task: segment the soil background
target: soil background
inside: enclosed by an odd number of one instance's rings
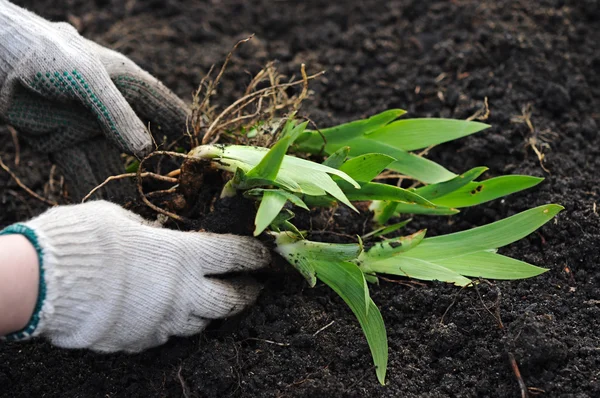
[[[493,1],[427,1],[423,0],[322,2],[311,1],[43,0],[14,0],[46,18],[71,21],[83,35],[125,53],[187,101],[212,64],[219,64],[236,41],[254,32],[257,36],[236,53],[219,89],[219,102],[225,105],[242,93],[250,79],[268,60],[276,59],[282,72],[299,75],[300,64],[305,62],[310,73],[327,70],[325,77],[310,85],[315,95],[301,109],[322,127],[371,115],[393,106],[409,110],[410,116],[466,118],[482,107],[485,96],[489,101],[491,130],[435,148],[429,156],[457,173],[482,164],[490,167],[487,177],[512,173],[547,177],[539,187],[447,217],[417,217],[408,231],[427,226],[430,236],[457,231],[501,219],[531,207],[551,202],[563,204],[567,209],[538,232],[500,252],[551,269],[542,276],[521,282],[500,282],[491,286],[462,290],[436,282],[413,286],[384,282],[370,290],[384,317],[390,342],[387,386],[378,385],[367,345],[356,320],[340,298],[321,284],[311,290],[294,270],[273,273],[256,305],[241,316],[212,326],[206,333],[190,338],[174,338],[165,345],[137,355],[100,355],[85,351],[57,349],[42,341],[0,345],[0,395],[7,397],[129,397],[191,396],[204,397],[250,396],[279,397],[515,397],[522,396],[506,353],[513,352],[532,397],[600,397],[600,219],[595,206],[599,199],[600,141],[599,137],[600,59],[600,2],[595,0]],[[36,191],[42,193],[51,171],[47,160],[22,144],[20,167],[14,167],[14,147],[7,128],[1,127],[0,151],[5,161]],[[38,214],[46,208],[17,188],[6,173],[0,173],[0,227]],[[544,171],[528,142],[534,137],[546,157]],[[533,133],[526,124],[514,120],[530,105]],[[498,302],[504,331],[486,308]]]

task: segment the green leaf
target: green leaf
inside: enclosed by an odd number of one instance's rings
[[[478,122],[452,119],[430,118],[416,118],[414,119],[405,119],[396,121],[369,134],[369,139],[380,141],[394,147],[409,151],[420,149],[450,141],[469,135],[473,134],[490,127],[489,125]]]
[[[336,205],[336,200],[330,196],[314,196],[302,195],[303,201],[310,207],[330,207]]]
[[[255,227],[254,236],[257,236],[265,230],[275,219],[282,209],[287,200],[286,196],[275,190],[264,192],[260,205],[255,218]]]
[[[395,211],[395,215],[398,216],[404,214],[434,215],[451,215],[459,213],[460,211],[456,209],[442,206],[436,207],[426,207],[418,205],[411,204],[399,203],[396,207]]]
[[[335,169],[339,169],[340,167],[345,161],[349,153],[350,147],[346,146],[342,147],[329,156],[323,163],[323,164],[327,166]]]
[[[391,163],[395,161],[395,159],[386,155],[374,153],[370,153],[350,159],[341,165],[340,170],[343,171],[355,180],[361,182],[368,182],[380,174]]]
[[[373,212],[373,220],[377,223],[381,225],[386,224],[389,220],[394,214],[399,202],[388,201],[374,200],[368,208]]]
[[[126,168],[126,172],[129,173],[137,172],[137,171],[139,167],[140,161],[136,159],[137,160],[132,161]]]
[[[400,110],[391,110],[364,120],[360,120],[342,125],[316,131],[307,131],[297,140],[298,150],[315,154],[323,152],[330,155],[344,146],[351,146],[349,155],[354,157],[370,153],[379,153],[393,157],[396,161],[388,166],[388,168],[428,184],[432,184],[449,180],[457,176],[437,163],[408,152],[408,150],[423,148],[480,131],[488,126],[482,123],[449,119],[414,119],[400,120],[390,123],[405,112]]]
[[[549,204],[527,210],[502,220],[479,227],[456,233],[424,239],[421,244],[409,252],[410,257],[431,261],[447,259],[485,250],[495,249],[507,245],[528,235],[550,220],[564,208],[560,205]]]
[[[368,288],[364,275],[354,263],[342,262],[317,261],[313,263],[318,278],[334,290],[346,303],[358,319],[368,342],[376,369],[377,378],[381,384],[385,384],[388,358],[388,348],[387,335],[381,313],[368,294]]]
[[[287,151],[289,147],[294,141],[304,130],[309,122],[305,122],[294,127],[294,119],[289,119],[284,128],[283,136],[264,156],[257,165],[246,173],[247,178],[252,179],[275,180]]]
[[[486,171],[489,169],[486,167],[476,167],[450,180],[436,184],[432,184],[416,189],[416,192],[421,196],[429,200],[432,200],[449,194],[468,184],[477,178]]]
[[[382,152],[397,159],[395,162],[388,166],[388,169],[393,170],[399,173],[410,177],[426,184],[433,184],[449,180],[457,176],[456,175],[437,163],[423,157],[398,149],[389,148],[387,152]]]
[[[345,146],[343,142],[353,138],[367,134],[384,126],[406,113],[403,109],[391,109],[366,119],[357,120],[344,124],[316,131],[312,131],[308,130],[297,139],[298,150],[315,154],[319,154],[324,148],[327,155],[337,151],[340,147]]]
[[[276,239],[276,247],[275,251],[287,259],[293,258],[289,253],[300,253],[305,257],[311,260],[336,261],[349,261],[355,259],[362,250],[360,245],[354,243],[350,244],[336,244],[321,242],[316,242],[302,239],[298,237],[292,236],[285,234],[272,234]]]
[[[470,284],[471,280],[450,269],[426,260],[401,255],[377,261],[369,264],[369,269],[374,272],[402,276],[416,279],[433,281],[435,280],[454,284],[458,286],[466,286]]]
[[[285,197],[285,199],[289,201],[296,206],[300,207],[308,211],[309,209],[303,201],[297,196],[287,191],[279,189],[271,189],[255,188],[245,192],[244,195],[248,197],[261,197],[267,192],[274,192],[280,195]]]
[[[417,194],[411,191],[391,185],[371,182],[360,183],[360,189],[356,189],[344,181],[339,181],[338,183],[350,201],[386,200],[420,205],[426,207],[435,208],[436,206],[427,200],[421,197]]]
[[[349,156],[358,156],[371,153],[378,153],[387,155],[392,157],[397,160],[389,165],[388,168],[426,183],[435,183],[448,180],[455,177],[456,175],[435,162],[408,152],[400,148],[394,147],[386,143],[374,140],[364,137],[358,137],[342,144],[345,146],[350,146]],[[333,152],[343,145],[337,147],[332,144],[328,148]]]
[[[365,240],[372,237],[378,237],[390,234],[407,225],[413,219],[408,219],[398,223],[387,226],[384,226],[362,236],[362,239]]]
[[[544,179],[536,177],[520,175],[510,175],[493,178],[479,182],[472,182],[455,191],[448,194],[431,200],[437,205],[458,208],[469,207],[499,198],[522,190],[530,188],[540,183]]]
[[[288,221],[284,221],[282,224],[282,228],[286,231],[289,231],[297,235],[298,236],[302,236],[302,234],[295,225]]]
[[[286,155],[283,158],[278,174],[272,184],[289,191],[314,196],[329,194],[356,211],[346,196],[329,174],[339,177],[352,186],[357,188],[361,186],[345,173],[339,170],[307,160]],[[268,151],[266,148],[235,145],[224,146],[204,145],[195,148],[190,152],[190,156],[205,159],[210,159],[217,168],[233,172],[240,169],[246,172],[259,164]]]
[[[498,254],[493,251],[479,251],[462,256],[449,258],[442,260],[436,260],[435,263],[452,270],[462,275],[490,279],[497,279],[508,280],[523,279],[536,276],[549,270],[539,267],[508,257]]]
[[[271,231],[280,232],[282,228],[283,230],[287,230],[287,226],[286,222],[295,217],[294,213],[287,209],[282,210],[270,224]],[[302,237],[302,234],[298,232],[297,235]]]
[[[359,262],[365,263],[367,267],[369,262],[387,258],[391,258],[414,248],[424,239],[427,230],[421,230],[408,236],[394,238],[375,243],[366,251],[360,254],[358,258]]]
[[[379,280],[377,276],[373,274],[364,274],[365,280],[369,283],[377,285],[379,284]]]
[[[310,287],[314,287],[316,284],[316,272],[312,264],[314,263],[314,259],[311,255],[302,254],[302,248],[306,247],[306,245],[298,245],[302,240],[302,236],[298,235],[294,236],[286,233],[275,233],[271,232],[271,235],[275,237],[276,246],[275,251],[279,254],[301,274],[307,281]]]

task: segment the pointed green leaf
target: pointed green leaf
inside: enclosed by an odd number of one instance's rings
[[[420,149],[450,141],[469,135],[473,134],[490,127],[489,125],[478,122],[452,119],[430,118],[416,118],[414,119],[405,119],[396,121],[369,134],[370,139],[379,141],[404,150],[409,151]]]
[[[329,174],[339,177],[352,186],[359,188],[359,184],[342,171],[320,164],[296,157],[284,155],[278,174],[271,185],[276,185],[289,191],[315,196],[323,195],[327,193],[356,211],[354,207]],[[233,172],[239,169],[247,172],[261,162],[268,151],[266,148],[235,145],[223,146],[205,145],[193,149],[189,155],[200,158],[211,159],[217,168]]]
[[[302,236],[302,234],[295,225],[288,221],[284,221],[282,224],[282,226],[285,231],[289,231],[297,235],[298,236]]]
[[[406,252],[414,248],[424,239],[427,230],[421,230],[417,232],[407,236],[400,237],[389,239],[379,242],[373,243],[371,247],[360,255],[358,259],[360,261],[366,263],[396,256],[401,253]]]
[[[431,201],[432,200],[449,194],[465,186],[485,172],[489,168],[485,167],[476,167],[450,180],[443,182],[429,185],[416,189],[416,192],[421,196]]]
[[[354,157],[370,153],[381,153],[392,157],[397,160],[389,165],[388,168],[402,174],[409,176],[425,183],[435,183],[448,180],[454,178],[456,175],[435,162],[408,152],[400,148],[394,147],[386,143],[377,141],[366,137],[358,137],[343,144],[351,147],[349,155]],[[331,145],[331,150],[336,151],[337,147]]]
[[[372,237],[378,237],[390,234],[407,225],[412,219],[408,219],[398,223],[387,226],[384,226],[370,232],[362,236],[362,239],[365,240]]]
[[[265,192],[256,215],[254,236],[257,236],[265,230],[277,216],[280,212],[285,204],[287,197],[274,190]]]
[[[280,232],[282,229],[287,230],[287,226],[286,222],[287,222],[294,217],[294,213],[287,209],[282,210],[270,224],[271,231]],[[297,236],[302,236],[302,234],[298,233]]]
[[[328,207],[335,206],[336,202],[335,199],[329,196],[314,196],[302,195],[303,200],[308,207]]]
[[[466,276],[477,277],[491,279],[511,280],[528,278],[536,276],[549,270],[539,267],[508,257],[498,254],[493,251],[480,251],[461,256],[435,261],[436,264],[440,265]]]
[[[410,177],[426,184],[432,184],[449,180],[457,176],[456,175],[437,163],[423,157],[407,152],[400,150],[389,149],[387,152],[380,152],[396,158],[397,161],[388,166],[388,169],[393,170],[399,173]]]
[[[443,196],[431,200],[441,206],[460,208],[472,206],[483,203],[526,189],[530,188],[540,183],[544,179],[536,177],[520,175],[510,175],[493,178],[479,182],[472,182],[455,191]]]
[[[471,282],[469,279],[452,270],[429,261],[418,258],[409,257],[402,255],[385,259],[369,263],[368,268],[374,272],[402,276],[422,280],[435,280],[454,284],[458,286],[468,286]],[[407,254],[411,254],[410,250]]]
[[[350,147],[346,146],[342,147],[329,156],[328,155],[327,159],[322,163],[327,166],[335,169],[339,169],[342,164],[344,163],[349,153]]]
[[[338,183],[350,201],[354,201],[385,200],[422,205],[422,206],[433,208],[437,207],[427,200],[421,197],[417,194],[411,191],[391,185],[371,182],[360,183],[360,189],[356,189],[344,181],[339,181]]]
[[[346,303],[358,319],[368,342],[376,369],[377,378],[381,384],[385,384],[388,358],[388,348],[387,335],[380,311],[365,291],[368,293],[368,288],[364,275],[355,264],[344,262],[316,261],[313,265],[316,271],[317,278],[333,289]],[[364,310],[368,306],[368,311]]]
[[[390,109],[367,119],[357,120],[344,124],[316,131],[307,131],[297,139],[298,151],[316,154],[320,153],[324,149],[327,154],[331,154],[343,146],[345,141],[367,134],[384,126],[406,113],[403,109]]]
[[[479,227],[456,233],[424,239],[419,246],[410,251],[410,256],[430,261],[440,260],[463,255],[470,253],[502,247],[527,236],[550,220],[564,208],[554,204],[549,204],[530,209],[499,221]]]
[[[395,159],[386,155],[374,153],[361,155],[348,160],[339,167],[339,169],[347,174],[355,180],[361,182],[368,182],[380,174],[390,164],[395,161]]]
[[[451,215],[459,213],[460,211],[456,209],[442,206],[430,208],[419,205],[400,203],[399,202],[395,209],[395,215],[398,216],[403,214],[434,215]]]
[[[307,121],[294,127],[294,123],[293,118],[287,121],[284,131],[284,135],[264,156],[256,166],[247,172],[247,177],[274,181],[278,173],[286,153],[289,147],[293,142],[304,130],[308,123]]]
[[[261,197],[267,192],[274,192],[280,195],[285,197],[285,199],[289,201],[296,206],[300,207],[306,210],[309,210],[305,203],[297,196],[287,191],[280,189],[269,189],[255,188],[245,192],[243,196],[250,197]]]

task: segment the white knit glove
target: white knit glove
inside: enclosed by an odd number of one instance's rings
[[[248,277],[232,276],[225,279],[212,278],[225,273],[254,270],[267,265],[270,261],[269,251],[258,241],[249,237],[169,230],[153,226],[149,222],[117,205],[103,200],[77,205],[56,207],[25,223],[12,225],[1,233],[20,233],[27,237],[38,251],[40,263],[40,292],[34,315],[26,328],[9,336],[11,340],[41,335],[47,337],[57,346],[69,348],[87,348],[103,352],[124,351],[135,352],[164,343],[170,335],[186,336],[198,333],[213,319],[228,317],[239,312],[255,300],[259,292],[259,286]]]
[[[58,164],[73,187],[75,199],[79,199],[109,176],[114,169],[123,169],[117,150],[104,151],[108,146],[97,142],[103,136],[122,151],[144,157],[152,148],[152,139],[140,117],[151,122],[150,127],[160,144],[165,136],[169,143],[184,135],[186,118],[190,110],[182,101],[157,80],[123,55],[96,44],[80,36],[72,26],[66,23],[52,23],[5,0],[0,0],[0,119],[15,127],[35,149],[51,154],[53,161]]]

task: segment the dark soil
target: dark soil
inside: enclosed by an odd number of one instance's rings
[[[567,207],[553,223],[501,252],[552,269],[540,277],[520,282],[502,282],[464,290],[438,283],[411,286],[387,282],[370,290],[386,322],[390,343],[390,356],[387,386],[378,385],[366,342],[351,312],[332,291],[320,284],[312,290],[289,266],[270,277],[257,304],[242,316],[216,325],[201,335],[186,339],[174,338],[168,344],[137,355],[105,355],[54,348],[42,341],[0,345],[0,396],[120,397],[177,396],[219,397],[226,396],[284,396],[513,397],[522,396],[507,355],[513,353],[533,397],[600,397],[600,218],[594,205],[599,199],[600,142],[599,135],[600,61],[599,4],[598,0],[490,1],[428,1],[420,0],[331,2],[217,1],[14,0],[51,19],[72,21],[83,35],[121,50],[187,100],[211,64],[220,62],[236,40],[254,32],[258,36],[239,50],[219,89],[223,105],[242,93],[251,76],[268,60],[277,59],[283,72],[298,75],[301,62],[312,72],[327,70],[325,77],[311,85],[315,93],[302,109],[322,127],[358,118],[394,107],[406,108],[413,116],[466,118],[482,106],[485,96],[489,99],[493,129],[434,149],[430,156],[456,172],[482,165],[490,166],[489,176],[512,173],[547,177],[537,188],[468,210],[450,218],[417,217],[409,231],[427,226],[430,235],[452,232],[497,220],[534,206],[554,202]],[[36,215],[45,208],[18,189],[6,174],[0,174],[1,226]],[[49,177],[49,162],[23,146],[18,173],[30,187],[41,193]],[[1,128],[0,150],[11,168],[15,151],[7,129]],[[528,143],[533,139],[546,154],[546,174]],[[515,119],[529,105],[534,132]],[[498,303],[504,330],[486,308]]]

